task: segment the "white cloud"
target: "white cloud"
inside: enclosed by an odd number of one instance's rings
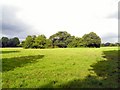
[[[112,14],[117,11],[118,3],[119,0],[5,0],[1,3],[4,5],[10,5],[19,8],[19,12],[16,13],[17,18],[18,18],[25,23],[32,26],[31,34],[44,34],[48,37],[58,31],[67,31],[71,34],[73,35],[82,37],[85,33],[88,33],[92,31],[96,32],[100,37],[102,37],[103,42],[106,42],[105,36],[103,35],[108,35],[110,32],[111,34],[113,33],[117,34],[118,32],[118,22],[116,18],[111,19],[105,18],[108,16]],[[109,38],[107,41],[111,41],[112,38]],[[118,39],[116,37],[116,40],[114,38],[114,42]]]

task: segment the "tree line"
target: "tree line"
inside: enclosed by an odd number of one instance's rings
[[[18,47],[20,43],[20,41],[18,37],[10,38],[10,39],[7,37],[2,37],[0,40],[0,47]]]
[[[77,37],[73,36],[67,32],[65,31],[60,31],[52,35],[47,39],[45,35],[37,35],[39,36],[33,35],[28,35],[25,40],[20,43],[20,41],[18,37],[10,38],[10,39],[7,37],[2,37],[0,40],[0,47],[16,47],[31,48],[42,48],[40,49],[47,48],[67,48],[82,47],[94,47],[99,48],[101,45],[102,47],[109,46],[120,46],[120,43],[108,43],[110,42],[105,43],[101,43],[101,39],[96,33],[92,32],[91,32],[87,34],[85,34],[81,37]]]
[[[28,35],[25,40],[26,41],[22,41],[21,46],[25,48],[63,48],[72,47],[70,48],[75,47],[94,47],[99,48],[101,44],[101,39],[96,33],[92,32],[89,33],[84,35],[83,36],[82,38],[73,36],[67,32],[65,31],[60,31],[50,36],[48,40],[45,35],[37,35],[39,36],[33,35],[34,36]]]
[[[105,47],[110,46],[111,47],[116,46],[120,46],[120,43],[112,43],[109,42],[105,43],[101,43],[101,47]]]

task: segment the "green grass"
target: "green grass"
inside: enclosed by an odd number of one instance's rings
[[[101,88],[105,88],[109,87],[114,88],[118,87],[118,48],[116,47],[108,47],[104,48],[69,48],[63,49],[65,48],[58,49],[32,49],[12,48],[8,48],[0,49],[1,51],[2,49],[2,84],[3,82],[2,87],[5,88]]]

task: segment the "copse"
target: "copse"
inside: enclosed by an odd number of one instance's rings
[[[53,47],[66,48],[69,43],[69,40],[71,36],[68,32],[64,31],[60,31],[55,34],[52,35],[52,37],[51,35],[49,39],[52,41],[52,45]]]
[[[17,37],[13,37],[15,38],[9,39],[8,44],[9,47],[17,47],[20,43],[19,39]]]
[[[2,46],[3,47],[8,47],[8,41],[9,41],[8,37],[3,37],[1,38]]]
[[[24,43],[23,47],[26,48],[32,48],[33,46],[34,40],[34,36],[28,35],[25,40]]]
[[[60,48],[64,48],[71,47],[71,48],[78,47],[98,47],[96,48],[100,47],[101,43],[101,39],[96,33],[92,32],[88,33],[90,34],[85,34],[82,38],[73,36],[67,32],[65,31],[60,31],[50,36],[48,40],[45,35],[40,35],[36,36],[34,35],[32,36],[28,35],[25,40],[25,41],[22,42],[21,45],[22,46],[25,48],[41,48],[39,49],[48,48],[56,48],[56,47]]]
[[[101,47],[111,47],[116,46],[120,46],[120,43],[114,43],[106,42],[108,43],[103,43],[102,42]]]
[[[72,40],[68,45],[68,47],[74,47],[72,48],[77,47],[83,47],[83,45],[82,38],[77,37],[73,37],[75,38],[72,38]]]
[[[92,32],[88,33],[90,34],[86,34],[82,37],[83,41],[83,45],[86,47],[94,47],[99,48],[101,43],[101,39],[96,33]]]
[[[45,48],[46,40],[46,36],[44,35],[39,35],[39,36],[35,38],[35,40],[34,47],[39,48]]]
[[[18,37],[10,38],[10,39],[7,37],[2,37],[0,40],[0,44],[1,42],[0,47],[17,47],[20,43],[20,41]]]
[[[37,35],[39,36],[32,35],[34,36],[28,35],[25,40],[26,41],[22,42],[21,46],[23,46],[25,48],[42,48],[40,49],[45,48],[47,48],[51,46],[51,44],[50,40],[47,39],[45,35]]]

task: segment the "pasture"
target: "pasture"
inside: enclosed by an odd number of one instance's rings
[[[119,86],[118,84],[120,80],[118,80],[118,47],[103,47],[101,48],[66,48],[46,49],[32,49],[12,48],[4,48],[0,49],[1,51],[2,49],[2,87],[5,88],[116,88]]]

